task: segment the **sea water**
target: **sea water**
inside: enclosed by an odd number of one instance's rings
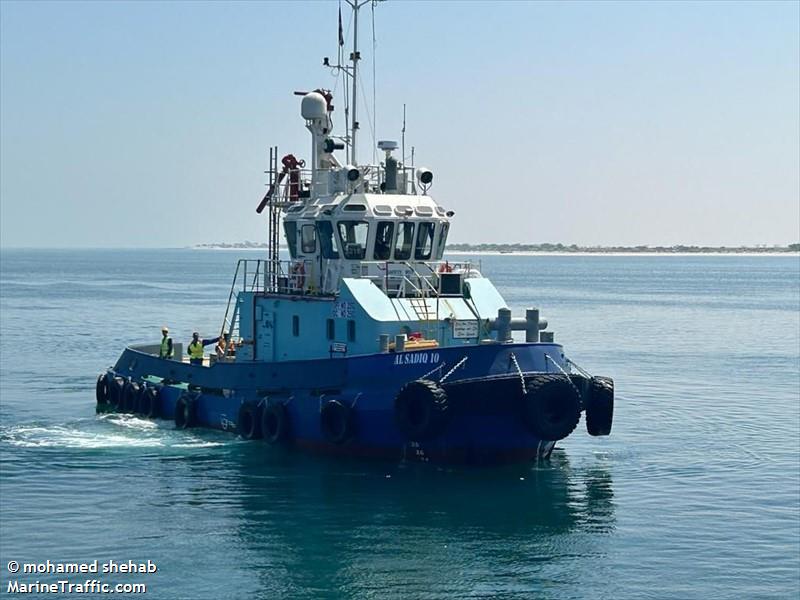
[[[610,438],[589,438],[583,424],[546,461],[499,468],[470,469],[321,458],[281,450],[211,430],[176,431],[171,423],[120,415],[94,415],[95,376],[114,363],[125,343],[158,342],[160,326],[167,324],[175,341],[189,342],[192,330],[211,337],[219,331],[238,252],[185,250],[2,250],[0,264],[0,596],[10,583],[56,582],[64,575],[9,573],[9,563],[155,564],[158,571],[65,576],[71,582],[145,583],[148,598],[435,598],[470,597],[543,598],[797,598],[800,593],[800,259],[795,256],[476,256],[516,314],[537,306],[571,359],[591,372],[614,377],[617,391],[614,426]]]

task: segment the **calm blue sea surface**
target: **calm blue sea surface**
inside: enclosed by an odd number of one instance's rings
[[[612,437],[590,438],[582,425],[544,463],[480,470],[334,460],[281,452],[216,431],[174,431],[172,424],[115,415],[95,416],[94,384],[97,374],[114,362],[125,343],[157,341],[161,324],[169,324],[176,340],[186,342],[194,329],[210,335],[220,328],[238,252],[205,250],[71,251],[2,250],[0,267],[0,596],[7,596],[8,562],[153,560],[157,574],[100,576],[105,582],[146,582],[149,598],[577,598],[797,598],[800,594],[800,259],[793,257],[482,256],[482,271],[491,277],[515,312],[537,305],[571,358],[591,371],[616,378],[617,404]],[[55,575],[18,575],[20,583],[64,579]]]

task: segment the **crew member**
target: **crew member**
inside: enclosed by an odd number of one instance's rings
[[[216,354],[219,360],[225,358],[227,352],[229,356],[233,354],[233,348],[230,341],[230,334],[225,332],[219,340],[215,348]]]
[[[169,331],[167,326],[163,326],[161,332],[162,330],[162,339],[160,345],[159,354],[159,358],[166,359],[172,359],[174,355],[173,342],[171,337],[169,337]]]
[[[196,365],[202,365],[203,362],[204,346],[218,342],[220,338],[218,337],[210,339],[199,339],[199,332],[194,332],[192,339],[188,346],[188,352],[191,364]]]

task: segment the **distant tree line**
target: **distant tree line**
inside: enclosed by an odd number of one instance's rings
[[[655,246],[640,245],[636,246],[580,246],[575,244],[567,245],[559,243],[523,244],[519,243],[511,244],[499,244],[495,243],[475,244],[457,243],[448,245],[449,250],[468,252],[537,252],[590,253],[762,253],[785,252],[800,252],[800,243],[784,246],[703,246],[689,245]]]
[[[800,252],[800,243],[796,243],[785,246],[706,246],[684,245],[662,246],[586,246],[545,243],[537,244],[500,244],[494,243],[474,244],[448,244],[448,250],[467,252],[532,252],[597,253],[763,253],[786,252]],[[245,242],[200,244],[196,248],[225,248],[240,249],[267,248],[266,244],[261,242],[243,241]]]

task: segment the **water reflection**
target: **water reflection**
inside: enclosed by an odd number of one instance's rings
[[[553,568],[563,570],[565,560],[604,555],[603,536],[580,536],[581,532],[610,533],[615,527],[613,483],[610,472],[601,465],[573,469],[565,453],[556,451],[549,463],[482,470],[446,470],[424,465],[402,465],[346,462],[266,450],[261,444],[236,444],[224,459],[226,503],[236,510],[234,534],[238,563],[256,579],[250,585],[258,597],[314,595],[323,590],[339,590],[343,596],[381,594],[402,585],[403,595],[417,597],[467,593],[480,583],[490,594],[510,593],[519,586],[526,590]],[[212,472],[224,466],[207,458],[186,463],[196,479],[221,485]],[[187,502],[214,502],[213,486],[196,487]]]

